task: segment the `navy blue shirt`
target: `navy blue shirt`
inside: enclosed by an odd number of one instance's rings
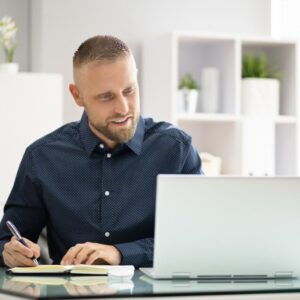
[[[49,252],[53,262],[58,264],[68,249],[78,243],[91,242],[115,245],[122,254],[122,264],[132,264],[137,267],[153,265],[153,247],[156,180],[157,174],[201,174],[201,163],[198,153],[191,144],[191,138],[184,132],[165,122],[156,123],[152,120],[140,117],[135,134],[129,142],[122,144],[111,150],[90,130],[85,112],[80,122],[69,123],[31,144],[26,150],[20,165],[13,188],[4,209],[4,216],[0,225],[0,253],[2,253],[4,244],[10,239],[11,235],[5,224],[6,220],[10,220],[17,226],[24,237],[36,242],[43,227],[47,228]]]

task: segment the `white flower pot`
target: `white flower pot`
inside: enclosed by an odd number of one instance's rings
[[[198,90],[192,89],[194,90],[185,89],[183,89],[178,91],[178,96],[179,94],[178,101],[177,112],[191,113],[195,113],[197,109],[198,97]]]
[[[279,92],[280,84],[278,79],[258,78],[246,78],[242,80],[242,86],[241,90],[242,102],[242,113],[247,115],[264,116],[277,116],[279,113]]]
[[[17,73],[19,70],[19,64],[17,63],[4,63],[0,64],[0,72],[11,73]]]

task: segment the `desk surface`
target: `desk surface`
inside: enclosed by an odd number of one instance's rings
[[[243,281],[217,281],[181,280],[153,280],[142,274],[140,271],[136,271],[134,276],[131,280],[113,279],[108,277],[86,276],[60,277],[58,276],[37,276],[33,277],[25,276],[10,276],[5,273],[5,269],[0,268],[1,300],[12,296],[22,297],[28,299],[52,299],[75,298],[129,297],[158,296],[180,296],[203,295],[248,295],[266,294],[266,297],[269,293],[276,294],[281,300],[298,293],[300,298],[300,279],[288,280],[251,281],[247,282]]]

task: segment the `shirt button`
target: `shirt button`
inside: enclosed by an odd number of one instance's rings
[[[107,153],[107,158],[111,158],[111,153]]]
[[[109,191],[105,191],[105,196],[109,196],[110,194],[110,192]]]
[[[98,146],[102,149],[105,147],[103,146],[105,145],[101,144]]]
[[[105,237],[109,237],[110,235],[110,233],[109,232],[105,232]]]

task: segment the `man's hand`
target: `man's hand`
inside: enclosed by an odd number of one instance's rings
[[[78,244],[70,248],[62,259],[61,262],[62,265],[77,264],[103,264],[120,265],[122,257],[120,251],[114,246],[96,243],[87,242],[82,244]]]
[[[29,248],[26,247],[13,236],[9,242],[8,242],[4,245],[4,249],[2,253],[4,262],[7,266],[11,267],[24,266],[35,266],[35,263],[31,260],[34,255],[37,259],[40,255],[40,249],[39,245],[36,244],[25,238],[24,239],[27,244]]]

